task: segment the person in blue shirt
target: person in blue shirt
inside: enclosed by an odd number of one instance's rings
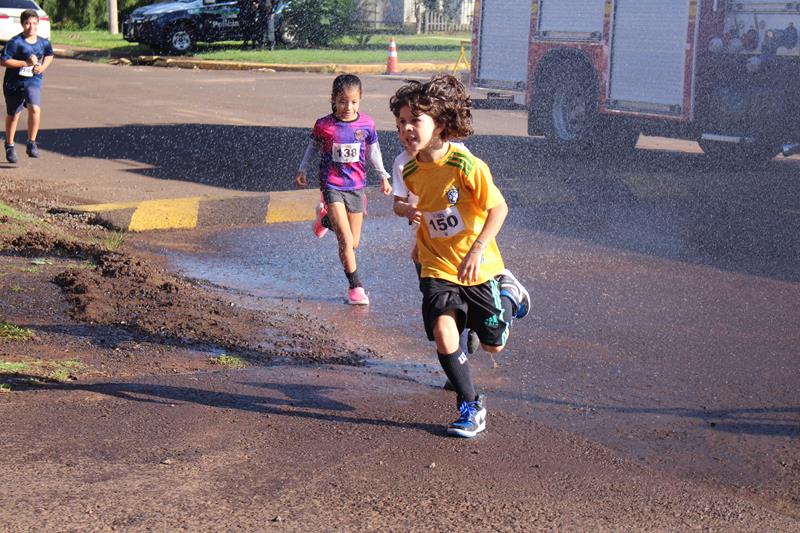
[[[17,163],[18,159],[14,144],[16,130],[23,107],[28,108],[28,138],[26,151],[27,155],[34,158],[39,157],[39,152],[36,140],[41,120],[41,96],[43,73],[51,64],[54,58],[53,50],[49,40],[37,36],[39,17],[35,10],[24,10],[19,17],[24,32],[13,37],[6,45],[0,57],[0,64],[6,68],[3,84],[3,92],[6,104],[5,132],[6,136],[5,144],[6,160],[11,163]]]

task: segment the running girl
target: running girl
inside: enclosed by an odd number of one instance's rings
[[[375,124],[372,118],[359,112],[362,90],[360,78],[351,74],[343,74],[334,79],[331,97],[332,113],[317,120],[312,131],[311,138],[295,179],[297,188],[305,188],[308,184],[307,171],[310,159],[316,151],[320,153],[319,182],[323,197],[317,209],[314,233],[321,238],[329,229],[333,229],[337,237],[339,257],[349,284],[346,296],[347,303],[354,305],[369,305],[369,299],[359,279],[355,254],[360,238],[366,203],[365,189],[366,183],[366,171],[365,164],[367,159],[381,177],[381,192],[388,196],[392,191],[388,174],[383,165]]]

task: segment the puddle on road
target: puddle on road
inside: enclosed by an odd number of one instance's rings
[[[208,235],[193,253],[173,249],[164,252],[172,265],[188,277],[204,280],[237,293],[238,297],[252,300],[249,305],[258,305],[257,298],[276,299],[291,302],[334,324],[353,340],[372,348],[384,358],[370,363],[371,367],[382,373],[395,375],[427,385],[441,380],[431,344],[425,340],[419,313],[420,297],[416,275],[410,260],[387,263],[386,257],[407,257],[411,242],[408,230],[398,225],[396,220],[374,217],[365,224],[358,256],[360,277],[371,299],[370,306],[345,306],[346,280],[337,255],[335,237],[330,233],[319,240],[314,238],[309,228],[306,236],[304,224],[273,224],[267,227],[242,228]]]

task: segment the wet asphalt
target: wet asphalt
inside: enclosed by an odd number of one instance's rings
[[[668,472],[735,485],[778,485],[800,452],[800,359],[796,350],[800,342],[797,183],[798,161],[776,161],[757,171],[737,172],[711,169],[698,153],[640,148],[631,160],[623,162],[574,161],[547,154],[538,140],[478,139],[470,145],[477,153],[523,142],[536,153],[524,156],[529,166],[508,165],[498,176],[512,210],[498,241],[507,264],[528,287],[532,300],[531,315],[515,323],[507,350],[493,358],[480,353],[472,357],[477,381],[494,406],[585,436]],[[362,336],[384,356],[372,370],[427,385],[441,384],[432,345],[423,340],[415,273],[408,258],[410,239],[407,225],[384,209],[366,220],[358,267],[373,304],[367,309],[344,306],[344,284],[333,235],[315,239],[307,222],[215,232],[202,241],[200,254],[169,253],[172,263],[187,274],[260,297],[304,301],[354,337]],[[766,182],[783,190],[754,191]]]
[[[720,168],[708,163],[693,143],[643,138],[632,159],[611,154],[588,160],[548,152],[542,140],[524,137],[525,111],[476,106],[476,134],[467,145],[488,163],[512,210],[498,241],[507,264],[526,285],[532,296],[531,315],[515,323],[508,349],[493,359],[479,353],[472,357],[477,382],[495,407],[578,433],[664,471],[734,487],[797,487],[800,444],[800,159],[777,159],[754,170]],[[124,69],[63,60],[48,76],[41,143],[46,155],[40,162],[23,161],[17,171],[63,187],[65,199],[83,203],[287,189],[314,118],[326,113],[330,75],[196,72],[134,67]],[[200,245],[163,248],[173,265],[183,272],[256,297],[302,301],[358,339],[375,346],[383,358],[370,366],[373,372],[404,377],[410,383],[441,383],[431,345],[422,338],[416,277],[407,256],[411,241],[406,224],[378,204],[365,226],[358,258],[360,271],[373,303],[367,310],[343,306],[344,282],[332,235],[316,241],[307,223],[272,224],[197,234]],[[387,166],[398,149],[386,103],[400,80],[366,75],[364,109],[376,117]]]

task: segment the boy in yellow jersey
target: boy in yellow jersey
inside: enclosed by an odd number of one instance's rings
[[[506,344],[512,319],[527,315],[530,304],[528,292],[504,266],[495,238],[505,220],[508,208],[485,163],[451,140],[462,139],[472,134],[471,100],[462,84],[454,76],[438,75],[426,83],[410,82],[401,87],[391,99],[390,108],[397,120],[401,141],[408,151],[418,155],[403,167],[403,180],[408,191],[419,199],[417,205],[407,204],[405,216],[410,220],[420,222],[417,238],[418,257],[421,267],[422,313],[428,339],[435,341],[440,364],[457,393],[459,418],[448,426],[447,434],[472,438],[485,429],[486,410],[484,396],[476,394],[466,354],[459,347],[460,332],[466,327],[476,331],[484,351],[499,353]]]

